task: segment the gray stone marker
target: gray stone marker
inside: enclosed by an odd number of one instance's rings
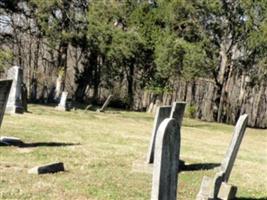
[[[1,136],[0,139],[0,144],[6,145],[9,146],[22,146],[24,144],[22,140],[20,138],[7,136]]]
[[[0,80],[0,128],[2,123],[2,122],[6,108],[7,102],[11,88],[12,82],[12,80]]]
[[[64,91],[64,93],[63,91],[60,99],[60,102],[56,108],[57,110],[64,111],[68,110],[67,106],[67,102],[68,92]]]
[[[109,104],[113,96],[114,95],[109,95],[102,107],[102,108],[97,110],[97,112],[104,112]]]
[[[197,196],[197,200],[202,200],[225,199],[230,199],[234,198],[235,194],[236,194],[237,188],[228,184],[227,183],[229,179],[235,160],[245,132],[248,120],[248,116],[249,115],[245,114],[241,116],[240,116],[238,121],[235,127],[232,139],[230,145],[228,149],[225,157],[221,165],[220,170],[215,176],[213,179],[208,177],[203,178],[200,190]]]
[[[171,112],[171,106],[160,106],[162,107],[158,107],[154,120],[154,126],[153,124],[152,134],[149,147],[147,158],[147,163],[153,163],[154,159],[154,155],[155,141],[158,128],[163,120],[169,117]]]
[[[156,139],[155,148],[155,157],[153,169],[152,191],[151,196],[151,200],[176,200],[177,193],[177,189],[179,165],[180,143],[180,129],[178,124],[176,120],[172,118],[167,118],[160,124],[157,135]]]
[[[161,122],[165,119],[170,117],[175,119],[179,126],[179,128],[181,127],[184,114],[184,112],[186,104],[185,102],[174,102],[172,106],[163,106],[158,108],[154,119],[154,123],[152,131],[152,134],[149,147],[147,158],[147,163],[149,164],[153,163],[154,157],[154,152],[155,140],[158,128]]]
[[[31,174],[39,174],[54,173],[66,170],[64,168],[64,164],[61,162],[57,162],[59,163],[51,163],[46,165],[34,167],[34,168],[28,170],[28,173]]]
[[[21,113],[21,115],[24,111],[24,109],[22,103],[22,99],[21,88],[23,80],[23,70],[18,66],[14,66],[9,69],[7,73],[7,78],[13,80],[11,88],[9,95],[7,104],[6,109],[6,113],[14,114],[17,113]]]

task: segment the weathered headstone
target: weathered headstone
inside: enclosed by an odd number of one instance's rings
[[[185,102],[174,102],[172,106],[166,106],[158,107],[157,111],[155,116],[153,129],[148,152],[147,159],[147,163],[153,163],[154,157],[154,150],[155,140],[157,132],[157,130],[160,124],[164,119],[169,118],[174,118],[178,124],[180,129],[180,127],[181,127],[184,114],[184,112],[186,104]]]
[[[240,117],[235,127],[232,139],[230,145],[228,149],[225,157],[221,165],[220,170],[215,176],[213,179],[208,177],[203,178],[200,190],[197,196],[197,200],[209,200],[218,199],[222,194],[227,199],[231,199],[235,194],[237,190],[237,188],[228,184],[227,183],[229,179],[237,154],[243,138],[246,128],[248,120],[248,116],[249,115],[245,114],[241,116]],[[225,193],[228,191],[228,194]]]
[[[151,196],[151,200],[176,200],[177,192],[177,188],[179,164],[180,144],[180,129],[176,120],[175,119],[167,118],[160,124],[156,138],[155,149],[155,157],[153,169],[152,190]]]
[[[102,108],[97,110],[97,112],[104,112],[109,104],[113,96],[114,95],[109,95],[102,107]]]
[[[56,108],[57,110],[64,111],[68,110],[67,103],[68,92],[64,91],[64,93],[63,91],[60,99],[60,102]]]
[[[182,122],[183,118],[186,105],[186,102],[174,102],[172,106],[171,115],[170,113],[170,118],[174,118],[177,122],[180,128],[181,128],[182,124]]]
[[[39,174],[54,173],[66,170],[64,168],[64,164],[61,162],[57,162],[59,163],[51,163],[46,165],[34,167],[34,168],[28,170],[28,173],[31,174]]]
[[[9,69],[7,73],[7,78],[13,80],[11,88],[9,95],[7,104],[6,109],[6,113],[14,114],[15,113],[23,113],[24,111],[24,109],[22,103],[22,98],[21,89],[23,78],[23,70],[18,66],[14,66]]]
[[[6,108],[7,101],[9,96],[10,90],[11,90],[12,80],[0,80],[0,128],[2,123],[2,122]]]
[[[153,124],[152,134],[149,147],[147,158],[147,163],[153,163],[154,159],[154,155],[155,141],[158,128],[162,121],[170,116],[171,110],[171,106],[160,106],[162,107],[158,107],[154,120],[154,126]]]

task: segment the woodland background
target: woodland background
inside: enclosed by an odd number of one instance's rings
[[[159,102],[164,105],[180,100],[189,102],[187,108],[190,116],[204,120],[228,123],[235,123],[240,114],[245,113],[249,114],[249,127],[267,128],[267,2],[263,0],[148,0],[138,0],[134,1],[126,0],[45,0],[2,0],[0,4],[0,64],[2,77],[8,68],[14,65],[20,65],[24,70],[24,79],[28,92],[28,98],[30,102],[54,102],[60,95],[63,90],[68,91],[74,102],[99,104],[110,94],[114,94],[113,105],[125,109],[145,111],[151,103]]]

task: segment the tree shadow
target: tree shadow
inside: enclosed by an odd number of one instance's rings
[[[4,144],[0,145],[1,146],[15,146],[21,148],[26,148],[43,147],[60,147],[67,146],[80,145],[80,143],[69,143],[53,142],[38,142],[34,143],[20,143],[8,144]]]
[[[222,164],[218,163],[195,163],[197,164],[192,164],[184,165],[181,170],[182,171],[193,171],[204,170],[208,170],[213,169],[220,166]]]
[[[252,197],[253,198],[249,197],[236,197],[235,200],[267,200],[267,197],[254,198]]]

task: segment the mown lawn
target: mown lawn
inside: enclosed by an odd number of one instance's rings
[[[139,173],[132,170],[133,162],[146,156],[154,117],[150,114],[144,113],[117,111],[109,111],[105,113],[87,112],[80,110],[65,112],[56,111],[53,107],[30,105],[29,109],[31,113],[20,115],[5,116],[1,130],[0,135],[20,137],[26,143],[36,143],[37,147],[30,147],[24,148],[0,146],[0,199],[70,199],[129,200],[150,199],[151,183],[152,178],[150,174]],[[248,129],[242,144],[229,182],[238,186],[238,199],[267,199],[267,130]],[[182,130],[181,158],[186,161],[186,164],[208,168],[221,162],[231,139],[233,127],[228,125],[209,123],[188,119],[184,119]],[[195,198],[200,186],[201,180],[204,175],[212,176],[217,169],[202,170],[197,167],[192,171],[185,171],[179,174],[179,199],[189,200]],[[63,161],[67,172],[45,175],[27,175],[27,170],[35,166],[57,161]]]

